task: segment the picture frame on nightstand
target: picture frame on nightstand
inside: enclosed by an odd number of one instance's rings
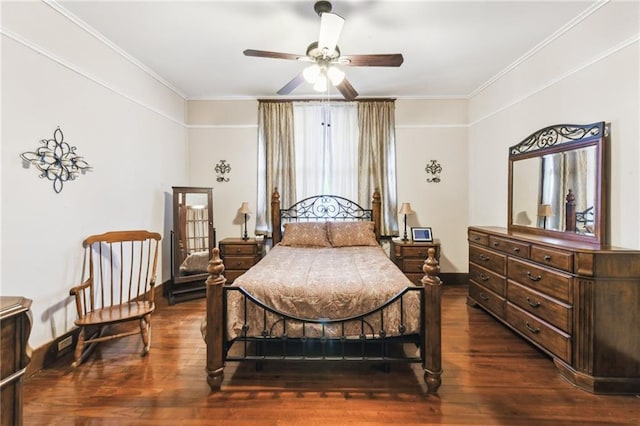
[[[412,240],[415,242],[433,242],[433,238],[432,231],[431,227],[412,227],[411,230]]]

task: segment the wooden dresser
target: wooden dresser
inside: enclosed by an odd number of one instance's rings
[[[433,242],[415,242],[410,240],[406,241],[399,239],[392,239],[390,243],[390,258],[412,282],[419,285],[424,275],[422,268],[428,256],[428,248],[435,248],[435,257],[439,261],[440,251],[440,244]]]
[[[469,288],[468,303],[472,306],[478,305],[550,355],[563,376],[578,387],[596,393],[640,393],[640,251],[608,247],[604,248],[584,243],[561,240],[529,234],[509,232],[504,228],[482,227],[470,227],[468,231],[469,251]]]
[[[220,256],[224,263],[225,267],[224,275],[227,280],[227,284],[231,284],[237,277],[241,275],[254,265],[263,257],[264,245],[264,241],[257,241],[253,238],[245,240],[241,238],[225,238],[219,242]]]
[[[0,301],[1,354],[0,365],[0,394],[1,404],[0,411],[1,425],[22,425],[23,421],[22,412],[22,383],[24,374],[31,355],[28,345],[28,339],[31,329],[31,314],[30,310],[31,300],[21,297],[11,297],[1,296]]]

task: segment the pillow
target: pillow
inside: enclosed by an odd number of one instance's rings
[[[179,268],[180,273],[189,275],[190,274],[202,273],[206,273],[209,260],[210,256],[208,251],[203,251],[199,252],[196,252],[189,255],[187,257],[182,263]]]
[[[328,239],[326,227],[326,222],[292,222],[284,224],[284,234],[281,243],[284,246],[309,247],[331,247],[331,244]]]
[[[379,245],[374,232],[374,223],[370,221],[357,221],[353,222],[328,222],[327,227],[329,239],[333,247],[364,246],[375,246]]]

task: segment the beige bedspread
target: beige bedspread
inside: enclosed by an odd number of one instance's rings
[[[306,248],[277,246],[255,266],[234,281],[233,286],[241,287],[262,303],[290,316],[306,319],[344,319],[372,311],[389,301],[406,288],[414,286],[387,256],[381,247]],[[394,303],[385,312],[382,318],[380,312],[367,317],[368,326],[363,329],[360,321],[351,322],[344,333],[351,337],[379,335],[381,329],[388,336],[400,334],[401,324],[405,333],[416,333],[419,329],[420,301],[418,292],[411,292],[404,296],[403,307],[404,317],[401,322],[399,303]],[[264,310],[256,308],[248,308],[248,335],[260,335],[266,328],[271,336],[280,336],[284,331],[282,324],[275,315],[267,315],[268,321],[264,323]],[[240,335],[244,321],[242,297],[238,292],[228,292],[227,319],[228,338],[234,338]],[[333,337],[340,336],[342,332],[340,327],[315,325],[311,327],[307,324],[304,331],[306,336],[322,336]],[[298,337],[302,335],[302,324],[288,320],[286,328],[287,337]]]

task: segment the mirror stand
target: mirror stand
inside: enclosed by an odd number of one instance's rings
[[[173,187],[173,229],[171,235],[171,266],[172,278],[165,293],[171,305],[177,302],[189,300],[206,296],[206,287],[205,282],[208,276],[207,267],[212,251],[216,244],[215,231],[213,224],[213,203],[212,188],[204,187]]]

